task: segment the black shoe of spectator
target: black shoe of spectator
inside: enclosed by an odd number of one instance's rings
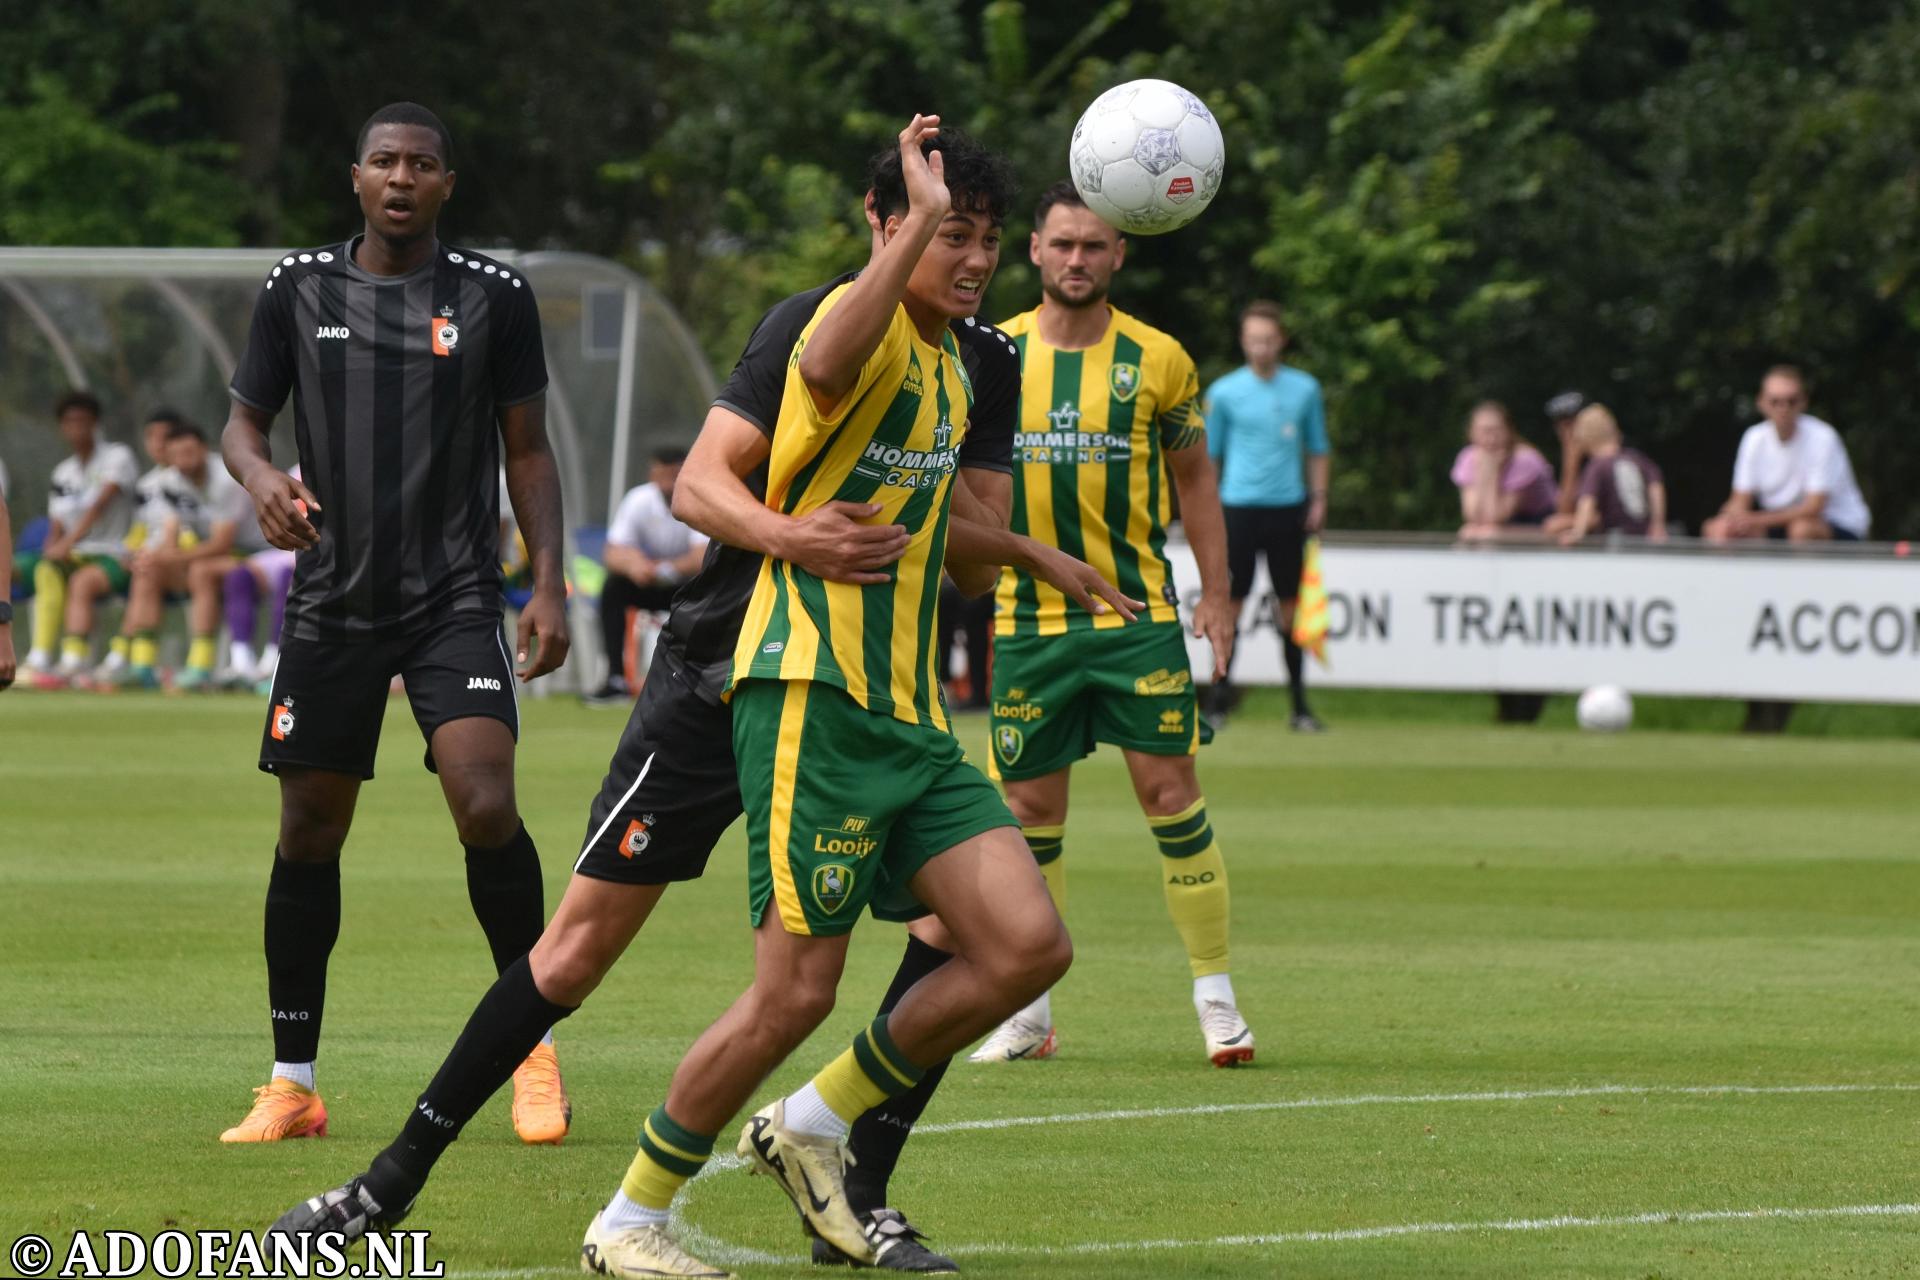
[[[597,707],[621,705],[631,701],[632,697],[623,680],[609,679],[601,688],[582,695],[582,701],[589,706]]]

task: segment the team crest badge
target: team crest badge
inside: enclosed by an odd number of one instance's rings
[[[460,338],[458,327],[450,316],[443,315],[431,318],[430,329],[433,355],[442,357],[452,355],[457,348]]]
[[[1011,765],[1017,762],[1024,748],[1024,736],[1019,727],[1011,725],[1001,725],[996,728],[994,736],[996,750],[1004,764]]]
[[[1111,366],[1109,374],[1110,389],[1115,400],[1124,403],[1132,400],[1138,392],[1141,378],[1141,371],[1137,365],[1129,363],[1116,363]]]
[[[294,703],[292,697],[286,697],[280,706],[273,708],[270,726],[271,737],[277,741],[285,741],[291,738],[295,728]]]
[[[651,828],[657,820],[654,814],[646,814],[641,818],[631,822],[622,837],[619,846],[619,851],[622,857],[631,859],[645,852],[651,843]]]
[[[829,914],[837,912],[846,902],[851,892],[852,872],[843,864],[834,863],[821,866],[813,872],[812,890],[815,900],[823,911]]]

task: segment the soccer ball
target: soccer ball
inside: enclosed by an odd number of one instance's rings
[[[1069,152],[1070,173],[1078,193],[1093,212],[1126,233],[1159,234],[1177,229],[1197,217],[1218,193],[1224,170],[1224,142],[1215,118],[1198,97],[1168,80],[1140,79],[1107,90],[1088,107],[1073,131]]]
[[[1632,701],[1626,690],[1614,685],[1597,685],[1586,690],[1579,698],[1576,712],[1578,724],[1585,730],[1600,732],[1618,732],[1627,729],[1632,722],[1633,710]]]

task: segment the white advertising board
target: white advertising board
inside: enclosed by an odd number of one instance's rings
[[[1920,704],[1920,561],[1699,552],[1521,550],[1491,547],[1342,545],[1336,540],[1323,548],[1324,579],[1329,595],[1329,668],[1314,667],[1311,682],[1331,686],[1560,692],[1611,682],[1634,693]],[[1244,617],[1234,676],[1241,683],[1283,683],[1284,671],[1266,600],[1270,589],[1263,566]],[[1195,562],[1185,544],[1168,544],[1186,617],[1199,590]],[[1195,672],[1211,670],[1206,643],[1188,635]]]

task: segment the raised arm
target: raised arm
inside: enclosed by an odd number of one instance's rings
[[[937,135],[939,117],[916,114],[898,137],[910,209],[889,239],[877,246],[867,267],[811,335],[799,359],[799,372],[822,414],[832,415],[858,380],[862,368],[879,346],[904,295],[909,277],[950,207],[950,196],[943,182],[943,164],[938,152],[923,156],[922,142]]]
[[[544,395],[539,395],[502,408],[499,412],[508,494],[527,550],[533,583],[533,596],[521,610],[516,649],[520,679],[528,682],[561,666],[570,647],[565,608],[566,593],[563,562],[564,529],[561,488],[556,465],[544,427]],[[537,640],[537,651],[529,648]]]

